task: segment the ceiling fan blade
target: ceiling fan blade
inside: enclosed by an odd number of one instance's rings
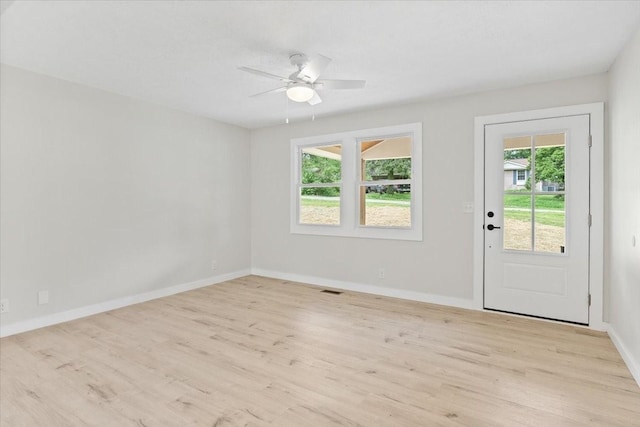
[[[310,83],[312,83],[316,81],[321,73],[323,72],[331,61],[331,59],[322,55],[316,55],[301,69],[297,76],[298,78]]]
[[[288,87],[286,86],[282,86],[284,87],[281,87],[263,92],[252,95],[249,97],[256,97],[267,94],[278,93],[284,92],[286,91]]]
[[[292,80],[291,80],[287,77],[278,76],[273,74],[258,70],[247,67],[241,66],[243,67],[238,67],[238,69],[249,73],[265,77],[282,81],[287,82],[292,82]]]
[[[315,82],[314,86],[320,89],[359,89],[364,88],[366,81],[362,80],[326,80],[322,79]]]
[[[317,91],[314,90],[314,94],[312,98],[308,101],[307,101],[309,105],[313,105],[311,106],[318,104],[322,102],[322,100],[319,96],[317,92]]]

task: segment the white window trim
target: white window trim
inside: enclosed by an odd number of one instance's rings
[[[298,234],[388,239],[422,241],[422,122],[392,126],[301,138],[291,139],[290,210],[290,233]],[[360,186],[359,167],[359,141],[394,137],[400,135],[412,135],[411,188],[411,227],[385,227],[363,226],[359,225],[359,190]],[[299,224],[299,195],[300,151],[303,147],[334,145],[342,145],[342,176],[340,196],[340,204],[341,210],[340,225]]]

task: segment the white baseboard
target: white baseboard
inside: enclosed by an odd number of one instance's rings
[[[607,324],[607,330],[608,334],[621,356],[626,364],[629,370],[639,386],[640,386],[640,360],[636,360],[632,354],[628,349],[615,330],[611,324]]]
[[[389,297],[455,307],[475,310],[473,300],[412,291],[371,285],[330,279],[318,277],[273,271],[256,268],[252,268],[251,273],[255,275],[263,276],[278,279],[299,282],[312,285],[328,287]]]
[[[175,285],[139,294],[107,301],[62,312],[56,313],[6,325],[0,326],[0,338],[32,330],[81,318],[119,308],[140,303],[215,284],[245,276],[251,274],[251,270],[247,269],[206,278],[187,283]]]

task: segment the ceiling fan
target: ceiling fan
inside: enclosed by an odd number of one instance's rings
[[[238,67],[242,71],[273,79],[286,83],[284,86],[264,92],[262,92],[251,96],[254,97],[268,94],[286,92],[288,98],[293,101],[298,102],[306,102],[313,106],[322,102],[322,100],[316,90],[333,89],[359,89],[365,86],[365,80],[339,80],[319,79],[320,74],[323,72],[331,61],[331,59],[322,55],[317,55],[310,59],[304,54],[297,53],[290,56],[290,63],[298,68],[288,77],[284,77],[247,67]]]

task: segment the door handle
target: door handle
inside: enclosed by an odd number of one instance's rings
[[[490,224],[486,226],[489,231],[496,229],[501,229],[501,227],[497,226],[492,225],[494,224]]]

